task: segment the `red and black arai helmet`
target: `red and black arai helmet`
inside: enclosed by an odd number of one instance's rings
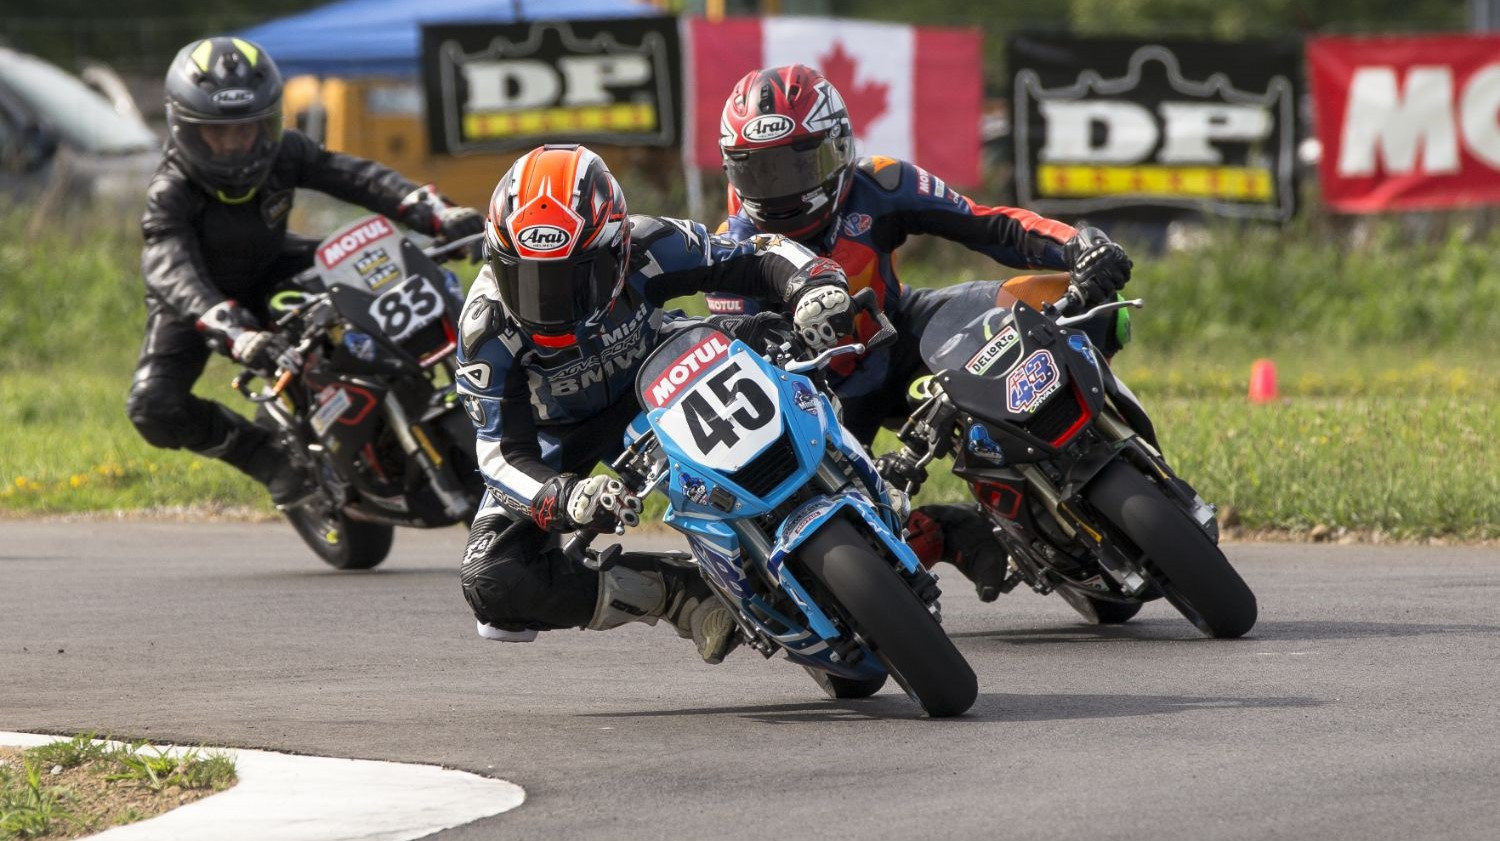
[[[486,223],[485,254],[507,314],[544,347],[564,347],[574,344],[583,328],[594,326],[622,291],[630,260],[630,227],[623,192],[601,157],[580,145],[548,145],[536,148],[519,159],[500,180],[490,200]]]
[[[794,64],[750,72],[735,85],[722,113],[720,143],[726,175],[751,221],[761,230],[807,240],[830,224],[847,192],[856,155],[851,122],[841,95],[821,73],[805,65]]]

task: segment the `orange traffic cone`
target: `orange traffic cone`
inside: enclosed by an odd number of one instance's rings
[[[1279,398],[1279,394],[1277,378],[1277,370],[1274,361],[1268,358],[1254,360],[1251,369],[1248,397],[1251,404],[1262,404],[1276,402]]]

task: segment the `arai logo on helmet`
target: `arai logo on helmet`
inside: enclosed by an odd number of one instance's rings
[[[542,224],[537,224],[523,229],[516,235],[517,241],[520,245],[532,250],[542,252],[556,251],[569,245],[572,235],[567,231],[557,226]]]
[[[778,139],[791,133],[795,126],[794,121],[784,115],[774,114],[769,114],[757,117],[747,122],[742,130],[742,135],[748,140],[755,142],[763,142]]]
[[[253,90],[242,88],[231,88],[218,91],[211,95],[211,99],[215,104],[226,107],[236,107],[248,105],[254,100],[255,96]]]

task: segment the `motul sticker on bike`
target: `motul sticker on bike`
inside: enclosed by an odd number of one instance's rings
[[[344,260],[369,245],[385,237],[395,235],[396,231],[384,217],[375,216],[362,220],[349,228],[329,237],[318,249],[318,259],[325,268],[332,269]]]
[[[713,334],[678,357],[644,393],[652,408],[659,408],[672,401],[685,384],[689,382],[701,372],[710,368],[715,361],[729,353],[729,341],[721,334]]]
[[[1005,352],[1019,341],[1019,333],[1013,325],[1007,325],[1001,332],[985,345],[965,364],[964,368],[968,373],[978,376],[982,375],[992,368]]]
[[[310,416],[309,422],[316,435],[321,437],[333,423],[346,412],[352,402],[346,390],[333,386],[329,386],[319,393],[318,398],[320,404],[318,409]]]
[[[1007,409],[1013,413],[1029,413],[1061,386],[1061,380],[1053,356],[1047,350],[1037,350],[1006,377]]]

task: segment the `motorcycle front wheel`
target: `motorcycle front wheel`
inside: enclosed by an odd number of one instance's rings
[[[928,609],[885,560],[877,555],[854,526],[839,518],[823,525],[798,551],[800,561],[824,592],[839,606],[857,634],[911,697],[933,718],[955,716],[967,711],[977,698],[977,680],[972,669]]]
[[[1172,503],[1163,491],[1131,464],[1118,459],[1105,468],[1084,492],[1090,503],[1144,554],[1144,565],[1169,602],[1205,634],[1217,638],[1235,638],[1245,634],[1254,626],[1259,612],[1255,596],[1218,547],[1188,513]]]
[[[338,570],[368,570],[378,565],[388,556],[393,540],[394,526],[354,520],[336,510],[320,497],[309,502],[286,511],[285,515],[304,542],[326,563]]]

